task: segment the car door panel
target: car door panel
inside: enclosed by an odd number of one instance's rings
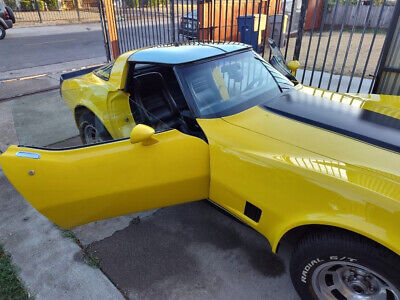
[[[61,227],[68,228],[101,219],[207,198],[209,190],[209,156],[208,145],[203,141],[175,130],[171,130],[153,135],[159,141],[152,145],[146,146],[141,143],[133,144],[126,140],[67,150],[46,150],[13,146],[0,156],[0,165],[10,181],[23,196],[40,212]],[[21,152],[35,153],[37,158],[21,157]]]
[[[133,118],[129,103],[129,93],[119,90],[117,91],[112,91],[108,93],[108,107],[109,117],[111,124],[112,131],[111,135],[116,139],[119,139],[129,137],[132,130],[135,125],[135,122]]]

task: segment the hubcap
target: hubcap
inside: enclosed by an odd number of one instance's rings
[[[97,130],[94,126],[89,124],[84,129],[84,137],[87,144],[92,144],[96,143],[101,142],[101,139]]]
[[[312,286],[319,300],[320,299],[358,299],[362,300],[371,299],[382,299],[400,300],[400,292],[390,281],[369,269],[356,263],[334,261],[336,262],[327,262],[317,267],[312,276]]]

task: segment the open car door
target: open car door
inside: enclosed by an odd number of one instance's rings
[[[133,138],[94,145],[62,150],[51,150],[13,146],[0,156],[0,165],[10,181],[21,194],[40,212],[61,227],[69,228],[96,220],[207,198],[209,190],[209,156],[208,145],[200,139],[172,129],[153,135],[151,143],[131,142]]]

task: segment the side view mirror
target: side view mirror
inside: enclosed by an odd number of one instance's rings
[[[155,134],[155,130],[152,128],[146,125],[142,124],[137,124],[132,130],[130,136],[130,140],[132,144],[134,144],[142,142],[142,144],[146,146],[154,144],[158,142],[153,136]]]
[[[296,60],[294,60],[290,61],[287,65],[288,67],[291,71],[293,76],[296,76],[296,72],[297,70],[300,66],[300,62]]]

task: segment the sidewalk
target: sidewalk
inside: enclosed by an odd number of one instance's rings
[[[92,268],[79,259],[82,249],[71,240],[64,237],[58,228],[34,209],[10,184],[0,169],[0,224],[0,242],[12,256],[12,261],[19,269],[19,275],[30,295],[36,299],[124,299],[120,292],[100,270]]]
[[[0,74],[0,101],[10,99],[28,94],[31,94],[58,88],[60,83],[60,75],[63,73],[72,71],[88,67],[104,64],[106,60],[104,56],[91,58],[56,64],[49,65],[2,72]]]
[[[49,25],[41,25],[33,26],[29,25],[23,26],[26,24],[21,23],[21,25],[17,27],[13,27],[8,33],[7,31],[7,37],[11,36],[16,38],[23,37],[29,34],[29,36],[37,36],[57,34],[62,34],[67,32],[72,33],[90,31],[101,31],[101,26],[99,22],[95,23],[81,24],[71,24]]]

